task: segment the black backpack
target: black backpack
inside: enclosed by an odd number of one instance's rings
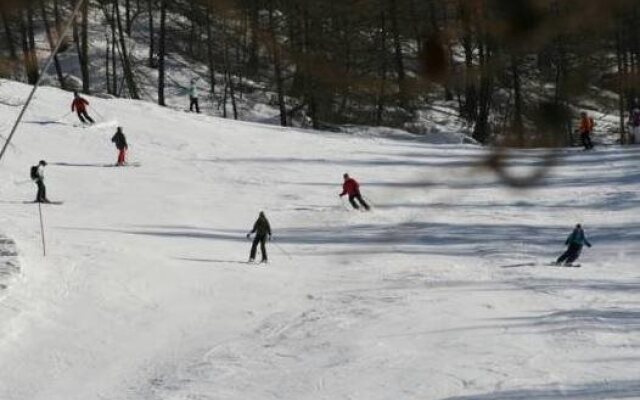
[[[30,167],[30,176],[32,180],[36,180],[39,179],[38,170],[39,167],[37,165]]]

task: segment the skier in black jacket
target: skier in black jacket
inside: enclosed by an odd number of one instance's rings
[[[128,149],[128,145],[125,136],[123,132],[122,127],[117,127],[117,131],[114,135],[111,140],[116,146],[119,151],[118,159],[117,164],[119,166],[124,166],[126,163],[126,152]]]
[[[46,161],[42,160],[36,165],[31,167],[31,179],[36,183],[37,187],[37,194],[35,202],[38,203],[50,203],[46,195],[46,188],[44,182],[44,169],[47,165]]]
[[[268,260],[265,243],[267,239],[271,241],[271,229],[270,224],[263,211],[261,211],[257,220],[255,223],[251,232],[247,234],[247,238],[250,238],[251,234],[256,233],[252,244],[249,262],[253,262],[256,256],[258,243],[261,247],[262,258],[261,262],[266,263]]]

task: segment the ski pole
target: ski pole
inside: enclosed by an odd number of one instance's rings
[[[363,195],[362,197],[372,206],[375,204],[370,200],[370,198],[369,197]]]
[[[276,248],[277,248],[285,255],[291,260],[293,259],[292,256],[279,245],[277,243],[273,243],[273,240],[272,242]]]
[[[90,106],[91,110],[102,119],[103,122],[106,122],[106,119],[94,108],[96,107]]]
[[[61,117],[55,120],[54,123],[58,123],[62,121],[73,112],[71,111],[68,112]]]
[[[340,196],[340,200],[341,208],[342,208],[346,211],[350,211],[348,207],[345,203],[343,198],[341,197]]]

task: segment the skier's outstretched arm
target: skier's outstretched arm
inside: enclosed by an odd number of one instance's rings
[[[246,236],[248,239],[251,235],[251,234],[255,233],[257,231],[257,227],[258,223],[256,222],[253,227],[253,228]]]

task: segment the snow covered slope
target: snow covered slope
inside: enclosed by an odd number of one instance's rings
[[[17,242],[22,273],[2,293],[0,304],[0,400],[242,399],[595,399],[640,398],[640,274],[638,267],[640,232],[640,149],[605,148],[592,153],[569,152],[540,189],[524,191],[506,189],[492,173],[478,167],[486,151],[472,146],[437,146],[402,138],[345,137],[230,121],[172,111],[141,102],[89,99],[107,123],[92,129],[74,128],[72,116],[59,121],[71,101],[68,94],[47,87],[41,90],[0,170],[0,226],[3,233]],[[50,199],[66,201],[64,205],[44,207],[49,256],[41,257],[37,206],[22,203],[35,197],[35,188],[28,181],[28,167],[44,157],[50,164],[46,172]],[[249,251],[245,236],[261,209],[269,216],[275,233],[268,267],[244,264]],[[544,266],[563,250],[563,242],[576,222],[582,222],[595,247],[584,251],[582,269]],[[370,213],[348,212],[338,195],[344,171],[360,180],[375,209]],[[116,123],[123,126],[131,146],[130,159],[141,163],[141,168],[105,168],[117,157],[110,141]],[[0,113],[6,128],[16,113],[29,88],[2,81]],[[515,165],[521,169],[537,161],[538,151],[522,152]]]

